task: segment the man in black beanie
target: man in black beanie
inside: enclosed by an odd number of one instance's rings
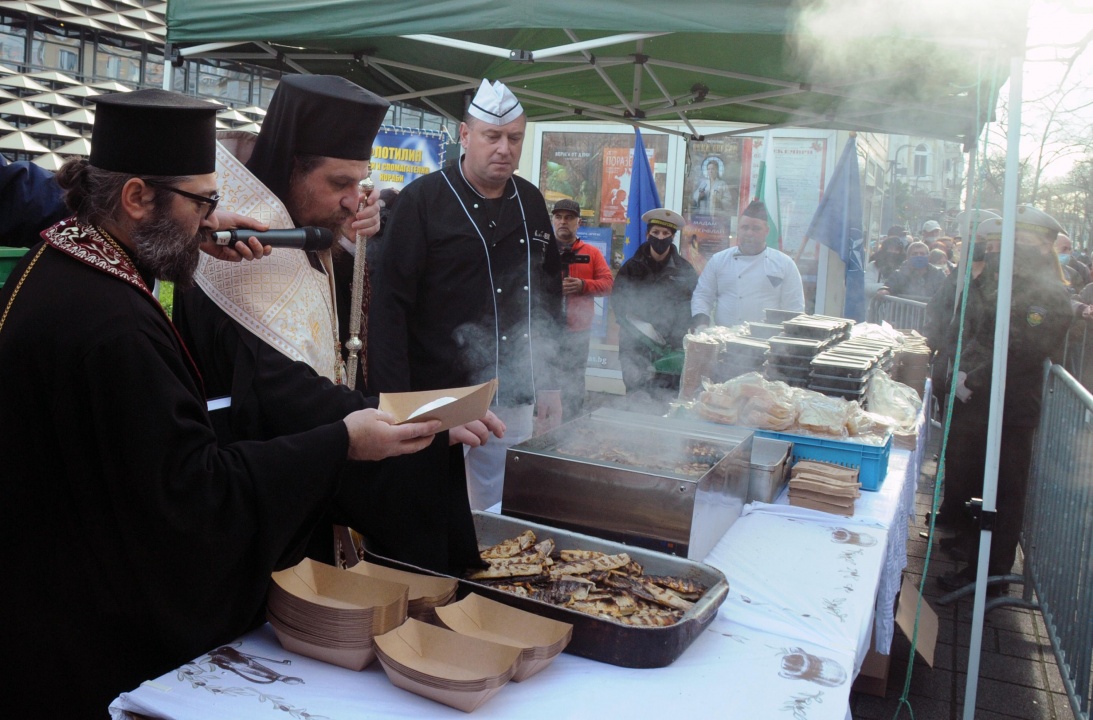
[[[711,324],[727,327],[764,320],[766,308],[802,312],[805,308],[802,278],[793,258],[773,247],[768,247],[769,211],[763,202],[753,199],[739,218],[736,246],[717,253],[708,261],[699,278],[691,304],[695,325],[701,327]]]
[[[219,444],[208,415],[201,375],[151,289],[155,279],[187,282],[197,262],[200,242],[219,226],[214,212],[219,200],[214,160],[215,104],[159,89],[98,97],[90,160],[72,159],[56,175],[73,215],[51,227],[18,265],[0,293],[0,455],[5,463],[0,505],[6,570],[19,586],[6,594],[0,642],[10,657],[5,715],[59,718],[105,717],[111,699],[248,630],[259,621],[270,573],[285,562],[333,497],[347,460],[377,460],[376,446],[410,452],[431,443],[437,424],[393,426],[375,409],[346,415],[304,433],[263,443]]]

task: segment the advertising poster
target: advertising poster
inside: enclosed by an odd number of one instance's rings
[[[539,186],[549,206],[564,198],[574,199],[581,205],[582,222],[587,226],[613,226],[610,250],[603,255],[615,269],[621,264],[623,239],[633,152],[634,134],[628,129],[621,132],[545,132],[542,136]],[[643,134],[644,140],[651,164],[653,158],[666,158],[668,151],[668,135]],[[653,165],[655,182],[661,197],[665,195],[666,171]]]
[[[684,206],[681,213],[687,222],[680,237],[680,251],[699,273],[711,255],[729,246],[737,217],[742,209],[741,200],[747,198],[746,188],[751,170],[750,156],[752,139],[747,138],[714,139],[688,142],[684,178]]]
[[[601,223],[627,223],[627,216],[628,195],[631,182],[633,155],[633,147],[626,148],[611,147],[603,149],[604,156],[601,202]],[[646,148],[649,164],[655,167],[655,150]]]
[[[803,239],[821,198],[825,183],[824,175],[826,159],[827,141],[822,138],[787,138],[779,137],[774,139],[774,163],[776,170],[780,212],[782,251],[795,257],[800,253]],[[755,138],[751,159],[752,178],[757,177],[763,153],[762,146],[763,138]],[[814,246],[804,248],[804,257],[815,256],[816,250]]]
[[[539,186],[549,206],[562,199],[574,199],[583,209],[582,216],[586,218],[592,213],[599,190],[599,177],[598,168],[601,158],[599,145],[591,136],[572,134],[553,133],[552,143],[544,141],[542,172]],[[591,170],[592,166],[598,169],[594,174]]]
[[[388,188],[401,189],[417,178],[441,168],[444,160],[446,138],[442,132],[388,126],[382,126],[373,145],[371,164],[371,177],[377,190]]]

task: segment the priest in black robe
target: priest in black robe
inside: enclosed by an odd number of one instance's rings
[[[0,641],[8,658],[5,716],[64,718],[105,717],[112,698],[246,632],[259,617],[271,571],[294,562],[293,551],[335,495],[346,460],[377,459],[377,440],[387,438],[387,450],[408,453],[431,441],[436,425],[392,426],[375,410],[358,412],[303,433],[263,443],[218,444],[207,413],[201,377],[151,289],[156,278],[186,282],[197,260],[199,242],[217,227],[213,134],[217,105],[158,89],[98,97],[90,161],[71,160],[57,175],[74,215],[43,232],[44,241],[31,249],[0,292],[0,454],[5,464],[0,513],[8,576]]]
[[[210,397],[223,398],[227,407],[214,413],[221,439],[261,440],[316,427],[355,409],[376,406],[376,398],[344,385],[335,324],[332,328],[304,321],[286,331],[286,322],[268,320],[284,302],[297,302],[300,310],[321,321],[334,316],[333,268],[328,254],[279,249],[282,262],[290,252],[299,256],[292,278],[261,274],[264,268],[237,266],[226,268],[206,260],[198,270],[197,285],[176,299],[176,322],[205,377]],[[340,76],[297,75],[283,78],[274,96],[254,146],[235,153],[283,206],[292,224],[325,226],[343,241],[371,236],[379,226],[377,198],[359,195],[357,183],[368,175],[372,146],[389,103]],[[317,525],[307,555],[334,563],[333,524],[350,526],[366,537],[370,548],[382,556],[456,575],[478,557],[473,533],[459,545],[472,550],[453,557],[442,519],[419,510],[416,498],[426,497],[429,504],[448,488],[448,432],[419,454],[350,470],[367,476],[367,482],[344,483],[332,506],[332,515]],[[315,288],[306,301],[295,297],[297,281],[310,282]],[[247,288],[232,301],[231,294],[238,285]],[[476,422],[477,439],[486,427]]]

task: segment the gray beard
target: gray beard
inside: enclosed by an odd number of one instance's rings
[[[184,287],[190,285],[199,260],[201,233],[189,234],[165,211],[161,212],[157,207],[151,219],[139,225],[131,231],[131,236],[138,264],[157,279],[170,281]]]

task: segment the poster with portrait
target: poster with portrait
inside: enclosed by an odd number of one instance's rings
[[[742,208],[741,201],[747,197],[741,189],[747,186],[751,169],[750,157],[752,140],[748,138],[715,138],[706,140],[692,140],[687,143],[686,165],[684,174],[683,215],[687,221],[680,238],[681,253],[700,272],[711,255],[729,246],[737,217]]]

